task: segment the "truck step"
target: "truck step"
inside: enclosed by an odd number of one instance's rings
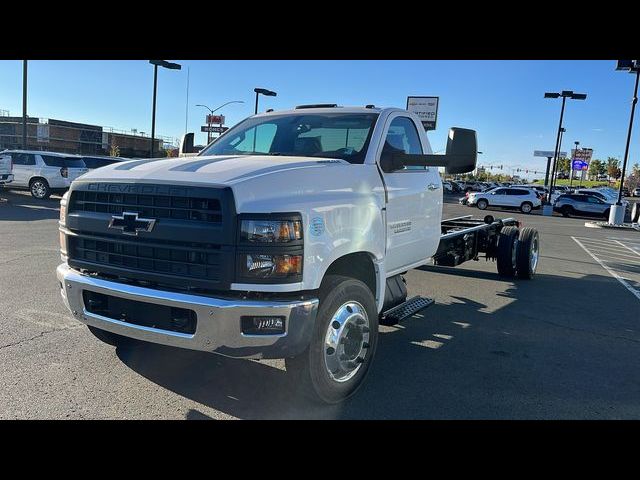
[[[417,296],[415,296],[410,299],[382,313],[380,320],[381,325],[394,325],[411,316],[422,309],[429,307],[435,303],[434,299]]]

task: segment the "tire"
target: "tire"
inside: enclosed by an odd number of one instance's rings
[[[477,208],[481,210],[485,210],[487,208],[488,204],[487,200],[483,199],[479,199],[476,204]]]
[[[35,178],[30,181],[29,186],[30,191],[33,197],[37,199],[47,199],[51,194],[51,190],[48,183],[45,179],[41,178]]]
[[[342,402],[354,394],[362,384],[374,358],[378,339],[378,313],[374,296],[367,286],[361,281],[341,275],[328,275],[323,281],[320,291],[320,301],[312,338],[309,347],[298,356],[285,359],[286,369],[303,395],[315,402],[331,404]],[[332,339],[345,338],[346,343],[333,342],[334,348],[329,345],[329,334],[333,335]],[[355,323],[359,320],[366,322],[360,326]],[[333,328],[334,322],[341,327],[337,330]],[[334,367],[333,372],[329,371],[330,365]],[[368,331],[362,327],[368,325]],[[342,355],[348,357],[341,360]]]
[[[88,329],[93,335],[104,343],[117,347],[129,347],[134,346],[141,343],[141,341],[133,338],[127,337],[120,335],[104,330],[98,328],[93,326],[87,325]]]
[[[520,207],[521,212],[526,214],[530,214],[533,208],[533,205],[529,202],[523,202]]]
[[[631,211],[631,220],[630,218],[631,223],[638,223],[640,220],[640,203],[634,203],[634,204]]]
[[[610,208],[608,208],[603,212],[603,216],[605,220],[608,220],[609,218],[610,212]]]
[[[537,229],[526,227],[520,231],[519,238],[517,243],[516,262],[517,277],[521,279],[532,279],[536,271],[539,259],[539,235]]]
[[[565,217],[570,217],[570,215],[574,214],[574,211],[572,207],[568,205],[566,205],[562,207],[561,212],[562,216]]]
[[[515,275],[517,262],[517,251],[516,247],[519,234],[518,228],[514,226],[506,226],[508,227],[503,227],[498,236],[497,243],[497,268],[500,276],[508,277],[512,277]]]

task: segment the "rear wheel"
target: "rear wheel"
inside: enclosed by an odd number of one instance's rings
[[[562,207],[561,212],[563,216],[564,217],[568,217],[574,213],[572,206],[566,205]]]
[[[48,183],[45,179],[40,178],[36,178],[31,181],[29,187],[30,187],[30,191],[33,197],[39,199],[47,199],[51,194],[51,190]]]
[[[516,262],[517,276],[521,279],[531,279],[535,275],[539,257],[539,235],[536,229],[525,227],[520,231],[517,246]]]
[[[90,332],[97,338],[106,344],[111,345],[117,347],[128,347],[133,346],[140,343],[141,341],[128,337],[120,335],[88,325],[87,326]]]
[[[516,270],[516,249],[519,232],[516,226],[506,226],[508,227],[503,227],[498,236],[497,243],[497,267],[499,275],[507,277],[514,277]]]
[[[520,207],[521,212],[527,214],[531,213],[533,206],[530,202],[523,202]]]
[[[378,315],[374,295],[362,281],[339,275],[329,275],[325,279],[320,290],[320,303],[312,339],[308,348],[299,356],[285,359],[286,370],[296,380],[304,395],[315,401],[333,404],[341,402],[354,394],[361,385],[369,369],[376,350],[378,335]]]
[[[487,208],[488,204],[487,200],[481,199],[477,201],[477,208],[481,210],[485,210]]]

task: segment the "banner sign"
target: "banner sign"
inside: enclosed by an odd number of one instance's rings
[[[574,158],[572,162],[572,170],[579,170],[577,171],[584,170],[588,170],[588,166],[590,165],[586,162],[582,160],[576,159]]]
[[[426,130],[436,130],[437,114],[439,101],[439,97],[425,97],[421,96],[419,97],[407,97],[407,105],[406,109],[418,116]]]

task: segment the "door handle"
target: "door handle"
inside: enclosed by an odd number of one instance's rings
[[[440,187],[438,186],[440,185],[431,183],[427,187],[427,189],[431,191],[436,190]]]

